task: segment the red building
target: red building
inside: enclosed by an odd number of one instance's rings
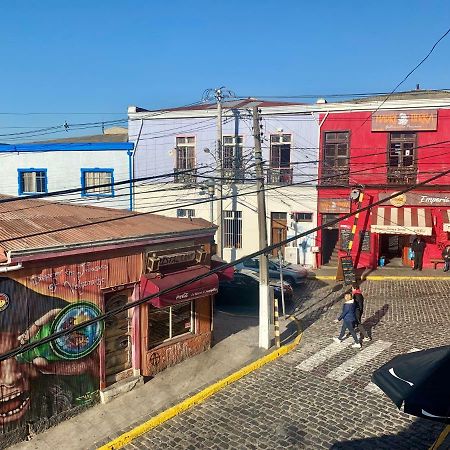
[[[358,207],[358,202],[351,200],[351,193],[355,188],[364,194],[361,206],[367,206],[409,186],[419,183],[450,168],[450,92],[414,91],[395,95],[387,100],[382,96],[361,101],[324,105],[325,112],[321,118],[320,153],[318,200],[319,225],[341,216]],[[422,235],[427,243],[424,255],[424,267],[433,267],[432,260],[441,258],[441,251],[450,238],[449,212],[450,206],[450,175],[445,175],[417,189],[383,203],[360,214],[357,224],[351,254],[357,267],[376,268],[382,256],[388,266],[412,266],[409,256],[410,244],[416,235]],[[319,248],[318,265],[330,265],[337,261],[337,256],[347,255],[348,245],[355,219],[351,217],[318,233]]]

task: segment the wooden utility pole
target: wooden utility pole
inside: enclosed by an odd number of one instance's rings
[[[258,218],[259,240],[259,250],[263,250],[268,246],[267,237],[265,196],[264,191],[264,175],[262,157],[260,124],[258,107],[253,107],[253,128],[255,151],[255,166],[257,182],[257,198]],[[259,256],[259,280],[260,284],[259,291],[259,347],[266,349],[271,347],[270,328],[270,317],[271,305],[269,288],[268,257],[267,253]]]
[[[222,151],[222,104],[223,96],[220,88],[215,90],[215,95],[217,103],[217,133],[216,156],[216,166],[218,197],[219,199],[216,204],[216,213],[218,230],[217,228],[217,253],[219,257],[223,258],[223,174]]]

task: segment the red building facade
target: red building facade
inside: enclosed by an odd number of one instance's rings
[[[330,106],[331,111],[321,116],[320,155],[318,197],[318,221],[320,225],[342,216],[360,206],[367,206],[405,188],[419,183],[444,172],[450,168],[450,109],[443,107],[433,107],[433,101],[423,102],[418,108],[415,102],[401,101],[391,106],[387,101],[378,111],[375,106],[364,108],[350,104],[334,108]],[[389,266],[411,267],[410,245],[416,235],[422,235],[427,243],[424,255],[424,267],[433,267],[433,259],[440,259],[443,247],[450,241],[450,227],[448,222],[450,206],[450,175],[445,175],[412,191],[382,203],[360,214],[357,222],[351,252],[356,267],[375,268],[384,262]],[[351,217],[318,232],[318,265],[334,264],[339,256],[346,255],[355,219]],[[351,198],[351,192],[356,189],[364,194],[361,204]]]

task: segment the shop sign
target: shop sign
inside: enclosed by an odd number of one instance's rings
[[[159,256],[160,261],[159,264],[161,266],[165,266],[178,264],[187,262],[191,262],[195,260],[196,254],[196,250],[183,252],[167,255],[163,255]]]
[[[320,198],[318,202],[319,212],[323,214],[330,213],[328,214],[350,213],[350,199],[344,198],[333,199],[325,198]]]
[[[217,294],[218,290],[216,287],[212,287],[214,288],[208,288],[202,289],[195,291],[191,291],[183,292],[181,293],[176,295],[175,299],[178,301],[182,301],[183,300],[188,301],[192,299],[195,299],[211,295]]]
[[[372,114],[372,131],[424,131],[433,131],[437,129],[437,110],[402,110],[398,111],[378,111]]]
[[[405,206],[450,206],[450,193],[446,194],[436,193],[423,193],[410,192],[406,193],[400,194],[399,195],[389,200],[382,202],[381,205],[390,205],[398,207]],[[389,193],[379,193],[379,200],[382,200],[394,194],[394,192]]]

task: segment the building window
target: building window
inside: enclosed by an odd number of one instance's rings
[[[415,152],[417,140],[417,134],[413,133],[391,132],[390,136],[388,154],[388,183],[397,184],[406,184],[415,183],[417,174]]]
[[[31,168],[29,169],[18,169],[18,175],[19,195],[23,195],[41,193],[47,193],[47,169],[37,169]]]
[[[313,213],[301,212],[295,212],[297,213],[293,213],[293,220],[296,222],[312,222],[313,220]]]
[[[195,170],[190,171],[189,173],[185,173],[179,174],[177,172],[186,170],[195,169],[195,136],[187,136],[183,137],[176,137],[176,157],[175,178],[174,176],[176,182],[195,182]]]
[[[114,182],[113,169],[108,169],[98,168],[90,169],[81,169],[81,181],[82,189],[81,196],[114,196]]]
[[[242,211],[223,211],[224,221],[224,247],[229,248],[242,248]]]
[[[346,132],[325,132],[324,135],[323,158],[322,175],[321,184],[327,184],[332,185],[345,184],[349,184],[349,132],[345,131]]]
[[[161,309],[153,309],[149,310],[148,319],[148,349],[151,349],[167,341],[183,335],[195,333],[194,316],[194,302],[188,302]]]
[[[270,137],[270,166],[268,170],[268,183],[277,184],[291,184],[293,172],[290,163],[290,159],[292,139],[291,134],[272,134]]]
[[[177,217],[180,218],[190,218],[195,217],[195,210],[193,209],[177,209]]]
[[[242,136],[224,136],[222,139],[222,166],[225,172],[231,174],[229,175],[234,175],[238,170],[242,168],[242,150],[244,139]]]

